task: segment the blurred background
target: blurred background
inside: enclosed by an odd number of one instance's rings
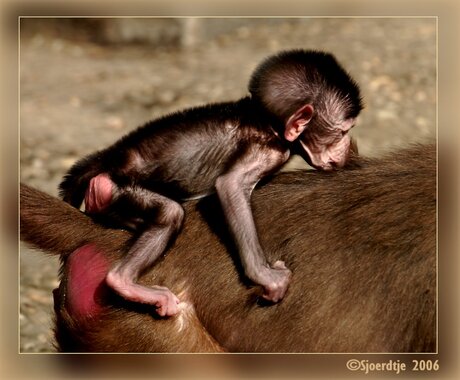
[[[64,173],[78,158],[110,144],[131,130],[151,119],[182,108],[214,102],[238,99],[247,94],[246,86],[252,70],[265,57],[284,49],[301,48],[325,50],[333,53],[360,85],[366,107],[352,133],[357,140],[360,154],[374,157],[416,142],[435,141],[436,134],[436,18],[131,18],[54,18],[21,18],[20,24],[20,181],[57,196],[57,187]],[[42,256],[21,246],[20,313],[20,352],[52,352],[52,289],[57,286],[58,259]],[[305,166],[301,160],[294,159],[288,168]]]

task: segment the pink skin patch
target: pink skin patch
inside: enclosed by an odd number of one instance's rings
[[[85,211],[89,213],[98,213],[103,211],[111,204],[112,198],[113,183],[107,174],[103,173],[96,176],[91,179],[85,195]]]
[[[97,316],[103,309],[104,305],[104,301],[107,297],[109,289],[105,283],[105,278],[109,269],[110,263],[101,251],[93,244],[88,244],[79,248],[72,253],[68,260],[68,277],[67,286],[66,307],[70,315],[76,319],[87,319]]]

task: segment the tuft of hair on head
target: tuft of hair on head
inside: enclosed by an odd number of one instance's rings
[[[319,112],[340,112],[345,119],[356,117],[362,109],[363,105],[358,85],[330,53],[313,50],[292,50],[281,52],[264,60],[255,70],[250,80],[248,88],[253,99],[261,103],[264,108],[282,120],[285,121],[301,107],[306,104],[313,104]]]

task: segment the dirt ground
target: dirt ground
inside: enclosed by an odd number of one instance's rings
[[[61,178],[74,161],[86,154],[106,146],[134,128],[153,118],[185,107],[238,98],[246,94],[247,81],[255,65],[268,55],[284,49],[309,48],[333,52],[361,86],[366,106],[353,132],[362,155],[377,156],[414,142],[433,141],[436,137],[436,20],[432,18],[336,18],[330,19],[281,20],[276,23],[247,19],[238,27],[213,37],[205,38],[198,44],[186,47],[145,44],[98,44],[90,38],[79,38],[80,30],[64,34],[49,31],[44,22],[39,30],[22,34],[20,49],[20,180],[55,196]],[[52,333],[52,289],[57,286],[58,261],[22,246],[20,260],[20,352],[54,352]],[[298,159],[290,167],[303,165]]]

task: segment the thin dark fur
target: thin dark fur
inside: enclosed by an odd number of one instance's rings
[[[156,287],[148,288],[140,286],[137,281],[142,272],[158,260],[181,230],[185,212],[180,204],[187,200],[205,197],[216,192],[247,278],[265,289],[264,298],[271,302],[278,302],[285,296],[292,273],[281,260],[267,261],[258,238],[250,204],[252,190],[260,180],[278,171],[288,159],[292,149],[302,148],[304,158],[317,169],[330,170],[344,166],[350,154],[350,138],[348,133],[362,107],[358,86],[331,54],[297,50],[280,54],[268,59],[256,69],[249,87],[252,96],[233,102],[212,104],[177,112],[150,122],[127,135],[111,146],[77,162],[69,171],[60,185],[60,193],[63,200],[78,208],[85,197],[85,210],[107,226],[124,227],[138,232],[137,239],[122,262],[113,267],[105,280],[116,292],[131,301],[154,305],[161,316],[171,316],[177,313],[178,298],[167,289]]]

